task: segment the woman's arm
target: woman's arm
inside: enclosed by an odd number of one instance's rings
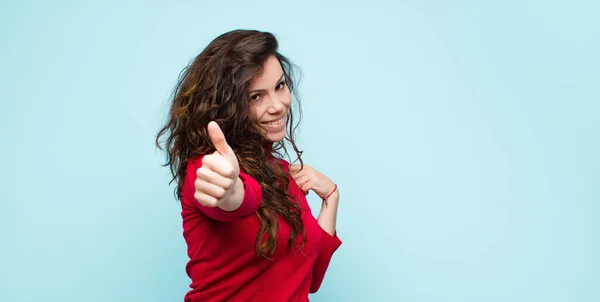
[[[339,192],[337,190],[325,201],[324,201],[317,219],[318,224],[322,227],[322,244],[320,252],[315,261],[309,292],[313,293],[317,292],[321,285],[330,262],[333,255],[342,243],[337,236],[336,227],[336,223],[339,200]]]
[[[202,165],[202,157],[197,157],[192,159],[188,162],[186,176],[182,193],[182,203],[198,210],[214,220],[223,221],[229,221],[246,218],[254,213],[258,208],[262,199],[262,189],[259,183],[253,178],[243,172],[240,172],[234,191],[228,200],[224,200],[221,206],[213,207],[202,205],[195,197],[196,188],[194,183],[197,177],[197,172]]]
[[[321,228],[321,248],[313,266],[313,270],[309,292],[314,293],[320,288],[331,259],[333,255],[342,243],[337,236],[336,225],[339,200],[339,192],[337,189],[337,185],[324,175],[308,165],[304,165],[301,170],[300,165],[290,165],[290,171],[292,176],[302,191],[307,194],[308,190],[313,190],[323,201],[320,212],[317,218],[317,222]]]
[[[336,184],[327,177],[309,165],[305,165],[301,166],[296,164],[289,167],[291,175],[298,186],[306,195],[309,190],[313,191],[324,201],[317,219],[320,226],[330,235],[334,235],[336,228],[336,224],[339,199],[339,192]]]
[[[339,192],[336,187],[336,189],[326,201],[324,201],[317,219],[318,224],[330,235],[333,236],[336,230],[336,224],[338,208],[339,200]]]
[[[196,206],[205,214],[214,219],[224,221],[247,217],[257,209],[262,197],[257,193],[261,191],[260,185],[251,177],[241,172],[237,158],[233,150],[228,144],[224,135],[217,123],[213,121],[208,124],[208,130],[211,141],[217,151],[202,157],[188,165],[186,173],[187,197],[193,196]],[[191,182],[193,188],[189,188]]]

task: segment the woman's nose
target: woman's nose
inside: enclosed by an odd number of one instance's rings
[[[269,108],[270,109],[270,113],[276,113],[284,109],[285,107],[285,106],[282,99],[278,96],[276,95],[274,95],[270,98],[271,102]]]

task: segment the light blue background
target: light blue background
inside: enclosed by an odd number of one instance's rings
[[[0,301],[181,301],[190,283],[183,268],[187,260],[178,203],[174,200],[162,154],[154,150],[153,139],[166,114],[168,98],[180,70],[218,34],[236,28],[255,28],[274,32],[280,38],[281,50],[302,68],[304,76],[300,87],[305,117],[299,134],[306,161],[340,184],[341,198],[338,228],[343,244],[332,262],[321,290],[310,298],[314,301],[600,301],[599,144],[600,118],[600,23],[597,19],[600,6],[590,1],[231,1],[20,1],[3,1],[0,7],[0,182]],[[320,203],[311,195],[314,209]]]

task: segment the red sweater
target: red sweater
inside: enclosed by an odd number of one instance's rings
[[[185,302],[209,301],[308,301],[308,294],[315,292],[319,289],[332,256],[341,243],[337,235],[331,236],[320,227],[312,214],[304,194],[291,177],[288,193],[299,200],[302,211],[302,219],[307,236],[307,240],[302,250],[288,246],[291,229],[290,225],[280,216],[276,250],[271,261],[256,256],[255,242],[260,226],[257,216],[253,215],[258,208],[262,199],[262,190],[257,181],[241,171],[240,177],[245,187],[244,199],[240,207],[235,211],[227,212],[220,209],[202,206],[194,198],[196,171],[202,164],[201,157],[196,157],[189,161],[182,191],[182,212],[184,235],[188,248],[189,261],[186,266],[186,272],[192,281],[190,290],[185,297]],[[285,170],[289,172],[289,162],[281,160]],[[296,240],[302,240],[301,234]]]

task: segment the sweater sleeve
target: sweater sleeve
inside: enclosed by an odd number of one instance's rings
[[[230,221],[243,219],[253,214],[258,208],[262,199],[262,190],[260,185],[254,178],[247,174],[240,171],[239,179],[244,183],[244,195],[242,203],[239,208],[233,211],[226,211],[216,207],[209,207],[201,205],[194,197],[195,189],[196,172],[202,165],[202,156],[191,159],[188,163],[182,193],[182,203],[189,207],[193,207],[212,219],[220,221]]]
[[[342,243],[338,237],[336,232],[333,236],[331,235],[321,228],[322,238],[322,244],[321,249],[314,264],[312,278],[310,286],[310,293],[314,293],[317,292],[321,285],[328,267],[331,259],[335,251],[339,248]]]

